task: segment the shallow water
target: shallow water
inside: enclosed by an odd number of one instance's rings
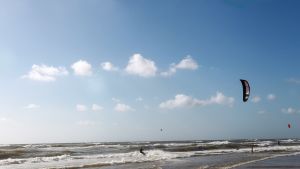
[[[300,152],[300,141],[297,139],[285,139],[280,141],[281,145],[277,145],[277,140],[213,140],[181,141],[157,142],[131,142],[109,143],[71,143],[49,144],[36,144],[0,145],[0,168],[11,169],[22,169],[29,168],[33,169],[42,168],[91,168],[95,169],[138,168],[143,169],[160,168],[164,169],[175,168],[230,168],[245,163],[265,158],[271,158],[280,155],[282,156]],[[142,156],[139,150],[142,146],[147,154]],[[254,146],[254,153],[251,153],[251,146]]]
[[[274,169],[283,168],[289,169],[287,168],[300,168],[300,156],[299,154],[297,155],[293,154],[291,155],[281,156],[268,159],[264,160],[260,160],[256,162],[250,163],[233,168],[236,169],[241,169],[258,168],[270,168]]]

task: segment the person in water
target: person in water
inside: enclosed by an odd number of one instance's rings
[[[140,153],[144,155],[146,155],[144,151],[143,147],[140,148]]]

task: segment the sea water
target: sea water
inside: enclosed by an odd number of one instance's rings
[[[207,140],[185,141],[146,142],[127,142],[83,143],[67,143],[45,144],[26,144],[0,145],[0,168],[7,169],[39,169],[43,168],[52,169],[75,168],[112,169],[123,169],[128,168],[151,169],[149,168],[163,169],[196,168],[194,169],[207,168],[231,168],[264,159],[296,154],[300,153],[300,140],[296,139],[284,139],[280,140],[280,145],[276,144],[278,140],[259,140]],[[141,154],[139,150],[142,146],[146,155]],[[253,147],[254,152],[251,154],[251,147]]]

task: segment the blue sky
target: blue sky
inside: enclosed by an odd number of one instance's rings
[[[1,94],[0,123],[1,143],[73,142],[92,141],[176,140],[203,139],[272,138],[299,137],[300,121],[300,70],[299,66],[300,60],[300,21],[300,2],[288,0],[240,1],[236,0],[212,1],[208,0],[196,1],[171,0],[161,1],[128,0],[76,1],[8,1],[0,0],[0,84]],[[251,86],[251,95],[248,103],[243,103],[240,78],[248,79]],[[292,125],[291,129],[286,128],[288,123]]]

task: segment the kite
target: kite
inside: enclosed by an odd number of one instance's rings
[[[243,87],[243,100],[245,103],[248,99],[250,95],[250,86],[247,80],[240,79],[241,82]]]

